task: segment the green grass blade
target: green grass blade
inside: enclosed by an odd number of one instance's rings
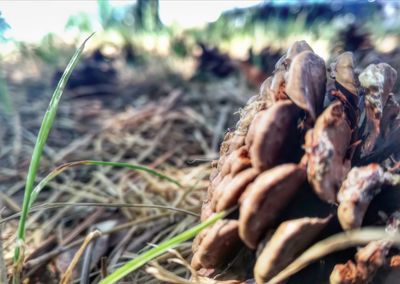
[[[161,179],[163,179],[176,185],[179,187],[182,187],[180,183],[176,180],[165,175],[157,171],[147,167],[123,162],[118,162],[98,161],[89,160],[88,159],[87,164],[96,165],[100,165],[118,167],[130,168],[131,169],[144,171],[154,176],[156,176]]]
[[[44,116],[38,135],[33,152],[28,171],[24,194],[24,198],[22,208],[22,214],[18,225],[17,234],[17,241],[22,243],[25,239],[25,227],[29,209],[30,199],[41,158],[44,146],[48,137],[50,131],[52,127],[61,97],[68,80],[73,70],[79,61],[86,43],[89,38],[85,40],[72,57],[63,74],[53,94],[47,110]],[[14,252],[14,263],[17,263],[20,259],[20,248],[18,245]]]
[[[140,255],[119,268],[101,281],[100,280],[100,284],[111,284],[115,283],[130,273],[133,272],[144,265],[151,260],[184,242],[192,238],[197,235],[200,231],[209,226],[213,224],[228,214],[224,211],[221,212],[217,213],[205,221],[186,231],[170,239],[165,241],[157,246]]]
[[[161,179],[163,179],[176,185],[181,188],[181,184],[176,180],[148,167],[140,165],[121,162],[96,161],[92,160],[83,160],[81,161],[76,161],[63,164],[56,168],[52,171],[42,180],[40,182],[33,190],[30,197],[29,208],[30,209],[36,200],[38,195],[45,186],[52,180],[67,169],[77,166],[90,165],[100,165],[107,166],[120,167],[132,169],[146,172]]]

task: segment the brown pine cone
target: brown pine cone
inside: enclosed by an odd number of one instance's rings
[[[217,212],[231,208],[238,208],[225,219],[202,231],[194,240],[192,266],[205,276],[221,280],[267,282],[286,267],[298,256],[319,239],[346,230],[354,229],[367,225],[382,225],[382,211],[388,216],[400,208],[400,194],[394,194],[392,188],[400,186],[399,168],[397,162],[400,150],[392,140],[399,138],[400,128],[399,106],[396,95],[391,93],[397,77],[397,72],[387,64],[370,65],[357,77],[355,71],[355,63],[351,52],[342,53],[330,67],[329,76],[324,60],[316,54],[305,41],[295,43],[276,64],[274,73],[262,84],[259,95],[252,98],[241,111],[241,117],[234,131],[227,134],[221,146],[219,160],[212,163],[213,168],[207,197],[202,208],[202,221]],[[305,283],[319,275],[318,282],[345,283],[367,283],[372,281],[377,270],[383,267],[394,268],[389,256],[396,253],[389,242],[377,241],[369,244],[360,250],[352,261],[348,252],[324,262],[326,267],[314,266],[287,280],[293,283]],[[397,208],[380,201],[391,199]]]

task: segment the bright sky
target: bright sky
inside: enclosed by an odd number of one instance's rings
[[[62,33],[69,16],[83,12],[87,13],[97,19],[97,1],[93,0],[67,1],[63,0],[51,1],[27,1],[4,0],[0,2],[0,10],[3,16],[11,27],[6,35],[17,40],[26,41],[34,41],[38,40],[45,35],[50,32]],[[190,27],[203,24],[207,22],[215,21],[224,10],[251,6],[263,2],[260,0],[216,0],[212,1],[196,0],[160,0],[160,17],[163,23],[167,24],[176,23],[186,27]],[[113,6],[119,6],[128,5],[135,2],[134,0],[109,0]]]
[[[189,0],[185,1],[179,0],[160,0],[160,17],[164,24],[172,24],[173,22],[177,22],[183,26],[190,27],[204,24],[206,22],[211,22],[217,20],[219,16],[223,11],[235,8],[242,8],[252,6],[261,3],[261,0]]]

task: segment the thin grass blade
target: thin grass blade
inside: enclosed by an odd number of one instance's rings
[[[157,171],[152,169],[145,166],[138,165],[127,163],[122,162],[118,162],[98,161],[88,160],[87,163],[89,165],[101,165],[106,166],[121,167],[128,168],[136,170],[140,170],[148,173],[161,179],[165,180],[174,184],[178,186],[178,187],[182,187],[182,186],[178,181],[163,174]]]
[[[22,208],[22,212],[17,231],[17,242],[23,242],[25,239],[25,226],[30,204],[30,199],[42,155],[43,149],[53,124],[61,97],[70,76],[72,72],[78,63],[84,49],[86,43],[91,36],[90,35],[77,50],[72,57],[65,70],[53,94],[47,110],[44,116],[34,148],[28,171],[24,194],[24,198]],[[14,252],[14,263],[20,261],[20,248],[18,245]]]
[[[176,180],[164,174],[145,166],[140,165],[121,162],[96,161],[93,160],[84,160],[80,161],[76,161],[63,164],[59,166],[52,171],[42,180],[40,182],[33,190],[30,197],[29,210],[36,200],[38,195],[45,186],[52,180],[66,170],[70,168],[78,166],[91,165],[109,166],[127,168],[135,170],[142,171],[146,172],[161,179],[165,180],[178,186],[181,187],[181,184]]]
[[[225,217],[227,213],[225,210],[221,212],[217,213],[210,218],[194,227],[162,243],[155,247],[140,255],[136,258],[130,261],[112,273],[101,281],[100,284],[111,284],[115,283],[130,273],[133,272],[144,265],[151,260],[184,242],[192,238],[197,235],[200,231],[209,226],[210,226],[219,220]]]

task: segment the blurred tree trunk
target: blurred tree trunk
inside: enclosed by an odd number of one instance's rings
[[[136,28],[140,30],[149,31],[154,31],[158,29],[162,26],[159,16],[159,0],[137,0],[135,11],[135,18]]]

